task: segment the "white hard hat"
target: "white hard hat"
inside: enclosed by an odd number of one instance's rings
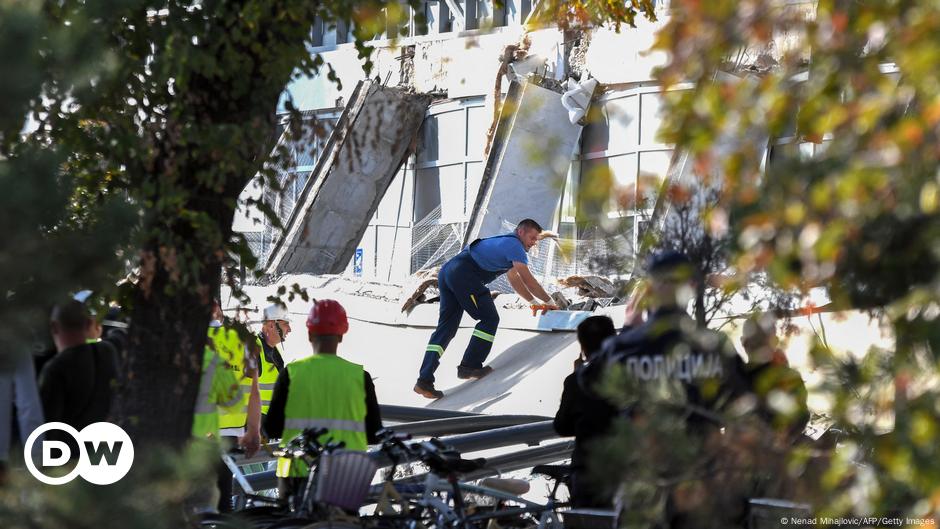
[[[270,321],[279,320],[288,321],[288,314],[286,306],[277,302],[265,308],[263,312],[264,321]]]

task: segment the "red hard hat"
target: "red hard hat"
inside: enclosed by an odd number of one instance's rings
[[[345,310],[339,302],[329,299],[316,301],[309,314],[307,321],[307,326],[310,331],[317,335],[344,335],[348,330],[348,320]]]

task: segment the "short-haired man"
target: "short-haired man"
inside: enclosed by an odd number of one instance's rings
[[[348,329],[348,320],[344,309],[336,300],[318,300],[312,308],[307,321],[308,337],[314,352],[312,356],[291,363],[279,374],[264,426],[270,437],[281,437],[281,447],[308,428],[328,428],[322,439],[343,442],[348,450],[366,451],[368,444],[377,442],[377,433],[382,427],[380,411],[371,375],[360,366],[337,356],[338,347]],[[309,469],[302,461],[280,458],[276,472],[280,499],[286,502],[302,490]]]
[[[588,452],[592,441],[607,434],[610,424],[610,418],[618,411],[605,400],[586,393],[579,384],[578,375],[582,365],[588,365],[600,351],[603,342],[616,334],[613,322],[609,316],[590,316],[577,326],[577,338],[582,350],[576,362],[576,371],[565,378],[560,405],[553,422],[554,429],[560,436],[575,436],[575,446],[572,454],[571,501],[573,507],[586,507],[609,508],[612,503],[612,493],[591,482],[587,472]]]
[[[499,316],[487,285],[506,272],[511,287],[530,304],[537,298],[552,306],[552,300],[529,270],[527,252],[538,242],[542,227],[533,219],[525,219],[510,233],[476,240],[442,267],[438,276],[440,299],[439,320],[426,348],[418,379],[413,391],[423,396],[434,399],[443,397],[443,393],[434,387],[434,375],[442,355],[457,331],[464,312],[478,321],[458,369],[458,379],[478,379],[491,372],[493,368],[482,366],[491,349],[499,322]]]
[[[55,306],[51,314],[50,329],[57,352],[43,367],[39,381],[39,391],[46,422],[62,422],[80,430],[89,424],[107,420],[112,404],[113,384],[117,377],[117,354],[112,346],[104,342],[88,343],[95,322],[86,306],[81,301],[69,300]],[[48,433],[47,438],[73,443],[71,436],[53,430]]]
[[[741,343],[748,356],[746,370],[751,388],[757,400],[755,413],[786,440],[792,442],[799,440],[809,419],[806,388],[800,373],[789,366],[785,352],[778,347],[779,343],[776,333],[776,318],[771,314],[766,313],[754,315],[745,320],[742,331]],[[780,401],[790,403],[787,405],[780,405]]]

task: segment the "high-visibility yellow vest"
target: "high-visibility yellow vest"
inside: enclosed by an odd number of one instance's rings
[[[212,341],[210,346],[214,346],[216,350],[224,361],[228,369],[242,387],[241,399],[237,402],[230,406],[223,406],[220,411],[219,422],[220,428],[242,428],[246,423],[252,378],[245,376],[245,347],[236,331],[222,327],[209,328],[208,335]]]
[[[193,418],[192,435],[197,438],[219,439],[219,405],[233,405],[241,401],[242,397],[239,386],[235,377],[230,370],[226,369],[223,361],[217,352],[210,348],[205,347],[198,393]]]
[[[261,401],[261,413],[266,415],[268,411],[274,388],[279,373],[275,365],[266,360],[260,337],[257,337],[257,344],[259,349],[260,365],[260,370],[258,382]]]
[[[320,438],[320,442],[333,441],[345,443],[345,449],[364,451],[368,446],[365,425],[367,409],[363,367],[332,354],[317,354],[287,365],[290,382],[284,414],[285,420],[281,446],[285,446],[290,440],[302,433],[305,428],[316,427],[328,428],[329,432]],[[307,475],[308,467],[302,461],[279,458],[276,475],[280,477],[302,477]]]

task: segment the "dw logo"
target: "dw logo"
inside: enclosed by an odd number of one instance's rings
[[[61,422],[50,422],[42,425],[31,433],[24,446],[24,456],[27,469],[37,480],[50,485],[61,485],[69,482],[79,475],[88,482],[99,485],[107,485],[115,483],[125,476],[132,466],[134,455],[134,450],[131,440],[124,430],[115,424],[104,422],[99,422],[88,425],[79,432],[73,427]],[[68,433],[76,442],[78,449],[78,461],[74,468],[63,476],[53,476],[45,474],[38,468],[32,458],[33,446],[40,435],[51,430],[59,430]],[[43,440],[41,447],[41,468],[62,467],[73,460],[72,448],[66,442],[55,440]]]

